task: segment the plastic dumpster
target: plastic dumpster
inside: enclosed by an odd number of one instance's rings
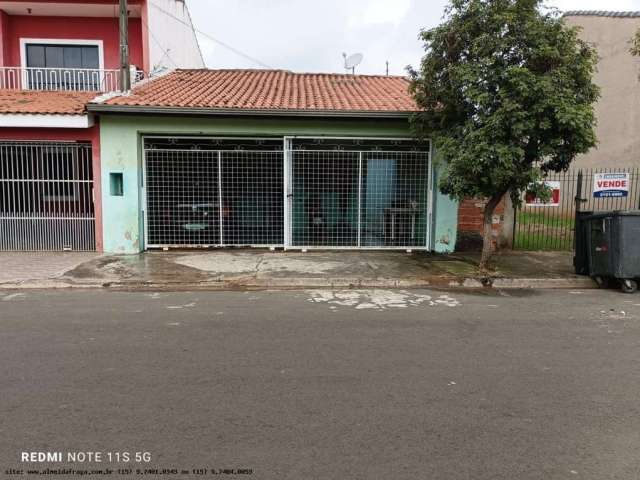
[[[575,233],[575,254],[573,260],[574,269],[576,274],[581,275],[589,275],[589,261],[588,238],[588,217],[592,216],[594,212],[592,211],[581,211],[576,212]]]
[[[595,214],[585,218],[588,223],[589,274],[600,285],[605,284],[608,279],[614,278],[620,281],[622,290],[627,293],[636,292],[638,285],[637,281],[640,276],[640,211],[614,211]]]

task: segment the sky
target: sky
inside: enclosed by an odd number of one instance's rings
[[[199,42],[208,68],[274,68],[291,70],[297,72],[344,72],[343,54],[362,53],[365,57],[355,72],[363,74],[385,74],[388,60],[390,74],[403,75],[407,65],[417,66],[422,54],[422,46],[417,37],[420,29],[433,27],[441,21],[446,0],[187,0],[195,28],[208,35],[199,34]],[[549,0],[547,4],[561,9],[640,11],[640,0]],[[211,36],[256,60],[252,61],[206,37]]]

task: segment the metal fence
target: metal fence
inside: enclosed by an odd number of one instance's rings
[[[633,210],[640,208],[640,168],[604,168],[602,169],[576,169],[558,173],[550,173],[545,180],[554,193],[548,202],[537,202],[525,193],[522,197],[522,206],[515,211],[513,230],[514,248],[524,250],[570,250],[574,248],[575,238],[575,217],[576,209],[583,211]],[[594,177],[600,173],[627,173],[629,178],[628,192],[627,196],[609,197],[598,198],[593,195]]]
[[[146,235],[148,247],[270,246],[283,246],[283,151],[187,150],[183,149],[145,148],[146,190]]]
[[[108,92],[117,91],[120,87],[120,71],[112,69],[55,68],[23,67],[0,67],[0,89],[17,90],[77,91],[85,91]],[[145,73],[132,66],[131,71],[131,83],[135,84],[145,79]]]
[[[67,250],[88,251],[95,250],[95,220],[93,198],[93,181],[91,145],[83,143],[43,142],[0,142],[0,251],[58,251]]]
[[[377,248],[418,249],[427,247],[429,151],[407,150],[402,151],[343,149],[322,150],[323,145],[307,148],[284,149],[282,140],[261,140],[173,139],[146,137],[144,142],[145,228],[146,246],[150,248],[166,247],[283,246],[294,248]]]
[[[292,172],[292,246],[304,248],[319,247],[366,248],[424,248],[426,243],[428,172],[428,151],[343,151],[295,150],[291,152]]]
[[[0,89],[21,90],[19,89],[40,90],[71,91],[93,91],[106,92],[118,90],[119,85],[119,70],[95,69],[58,68],[14,67],[0,67]]]

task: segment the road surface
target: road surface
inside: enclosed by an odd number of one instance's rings
[[[0,291],[0,478],[30,478],[28,470],[65,469],[95,473],[110,468],[113,478],[194,478],[215,474],[224,478],[291,479],[640,479],[640,297],[612,291],[564,291],[479,293],[369,290],[353,291],[138,293],[98,291]],[[40,452],[50,456],[39,463]]]

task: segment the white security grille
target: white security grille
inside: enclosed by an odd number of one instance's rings
[[[293,150],[290,155],[292,163],[292,246],[303,247],[414,248],[426,248],[427,220],[428,151],[345,151]]]
[[[206,150],[202,149],[185,149],[184,145],[153,143],[145,141],[146,199],[146,238],[148,247],[269,246],[283,246],[283,150],[259,150],[261,144],[237,145],[237,149]],[[201,148],[211,148],[211,145],[196,145]],[[224,146],[232,146],[225,142]]]
[[[201,245],[206,246],[220,244],[220,233],[218,167],[218,152],[205,151],[159,150],[146,150],[146,192],[147,200],[146,217],[148,246],[157,246],[174,245],[178,246]]]
[[[272,246],[283,245],[283,152],[261,151],[221,151],[220,155],[221,161],[221,178],[223,206],[223,245],[257,245]]]
[[[95,250],[95,219],[93,199],[93,182],[91,145],[80,143],[48,142],[0,142],[0,251],[58,251],[67,250],[88,251]]]
[[[292,246],[311,246],[340,247],[351,246],[358,246],[359,200],[359,154],[355,152],[325,151],[292,151],[290,155],[292,162]]]
[[[146,245],[151,248],[158,247],[281,246],[296,248],[358,248],[427,249],[429,152],[407,142],[349,141],[328,145],[325,141],[292,143],[288,140],[185,138],[148,137],[144,139],[146,205],[145,209]]]

